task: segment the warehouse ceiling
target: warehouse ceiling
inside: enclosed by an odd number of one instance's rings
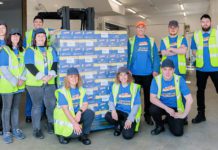
[[[13,9],[20,9],[22,5],[22,0],[0,0],[0,11],[8,10]],[[2,3],[4,4],[1,4]]]
[[[117,0],[126,8],[130,8],[135,11],[136,11],[136,15],[126,10],[125,16],[128,17],[138,17],[138,15],[142,15],[142,16],[150,18],[158,16],[184,16],[184,12],[186,16],[187,15],[191,15],[200,14],[208,12],[209,8],[210,1],[208,0]],[[118,15],[118,13],[113,12],[109,4],[108,5],[108,0],[81,0],[84,4],[85,6],[90,7],[95,7],[96,13],[96,14],[101,16],[106,15]],[[180,4],[182,4],[184,8],[184,10],[182,10]],[[114,0],[109,0],[112,1]],[[113,4],[116,5],[118,4]]]

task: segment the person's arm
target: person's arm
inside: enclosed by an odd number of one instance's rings
[[[184,79],[181,77],[180,80],[180,90],[182,95],[184,95],[186,101],[185,108],[184,112],[182,113],[179,112],[175,114],[175,118],[185,118],[188,114],[190,112],[191,106],[193,102],[193,99],[191,95],[190,90],[187,85]]]
[[[139,108],[141,104],[140,94],[140,90],[138,90],[134,100],[134,104],[129,115],[128,116],[127,120],[131,120],[129,121],[134,122],[136,116]]]
[[[154,76],[158,75],[160,68],[160,58],[158,53],[158,49],[156,45],[156,43],[154,43],[153,50],[153,56],[154,54],[153,63],[153,76]]]
[[[178,48],[170,48],[170,51],[177,54],[186,54],[188,47],[187,49],[188,46],[186,38],[183,38],[181,46]]]
[[[131,66],[130,61],[130,55],[131,51],[130,53],[131,49],[131,46],[129,40],[128,41],[128,52],[127,50],[128,54],[127,67],[129,70],[130,68],[130,64]]]
[[[5,50],[3,49],[1,49],[0,52],[0,67],[2,74],[3,77],[4,75],[4,78],[10,82],[13,86],[16,86],[18,81],[18,80],[10,71],[8,67],[9,65],[9,56]]]
[[[185,109],[183,113],[177,112],[179,113],[175,113],[175,118],[181,118],[182,119],[186,117],[189,113],[190,112],[193,101],[192,96],[193,95],[189,94],[185,96],[184,96],[186,100]]]
[[[167,49],[165,44],[163,40],[161,40],[160,49],[162,56],[172,56],[176,54],[172,52]]]
[[[192,36],[191,43],[191,47],[192,53],[196,58],[196,53],[197,47],[196,43],[194,39],[194,36]]]
[[[9,71],[8,67],[4,66],[2,66],[0,67],[2,74],[6,80],[7,80],[14,86],[16,86],[18,82],[18,78],[17,78]]]
[[[53,77],[50,78],[56,77],[57,76],[57,72],[58,60],[58,56],[56,50],[53,49],[52,52],[53,59],[53,63],[51,69],[50,71],[49,69],[48,75]]]
[[[31,49],[27,49],[25,53],[24,58],[25,66],[30,73],[34,76],[36,76],[36,79],[39,80],[44,80],[42,79],[46,76],[45,75],[43,72],[39,72],[39,71],[36,67],[34,63],[35,63],[34,60],[34,53]]]

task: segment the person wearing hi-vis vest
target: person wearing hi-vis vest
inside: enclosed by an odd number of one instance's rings
[[[35,35],[36,29],[41,28],[43,28],[44,20],[41,16],[35,16],[33,20],[33,26],[34,28],[29,30],[25,32],[25,37],[23,41],[23,46],[26,50],[29,46],[30,48],[33,44],[33,39]],[[27,123],[31,123],[32,122],[31,115],[32,104],[30,96],[27,90],[26,95],[26,102],[25,111],[26,121]],[[46,36],[49,47],[50,46],[49,44],[51,35],[50,34],[50,30],[48,28],[44,28],[45,32],[46,32]],[[44,106],[42,106],[42,113],[44,110]]]
[[[35,35],[33,41],[33,46],[28,48],[25,52],[24,58],[25,66],[27,71],[26,78],[26,88],[28,91],[30,95],[32,102],[33,106],[31,112],[32,120],[33,134],[36,138],[43,139],[44,137],[43,133],[42,132],[40,123],[41,117],[41,107],[43,102],[46,108],[46,114],[48,122],[47,127],[48,133],[51,134],[53,133],[53,111],[55,107],[56,103],[56,99],[54,93],[56,89],[55,83],[55,79],[57,72],[57,66],[58,60],[56,52],[53,47],[47,47],[46,33],[44,29],[43,28],[39,28],[35,30]]]
[[[3,130],[3,138],[4,142],[8,144],[13,142],[13,137],[14,137],[19,140],[26,138],[22,131],[19,127],[19,113],[21,97],[22,93],[24,92],[26,76],[26,71],[24,65],[24,58],[22,45],[21,32],[17,29],[11,29],[11,30],[8,37],[6,46],[3,46],[0,52],[0,76],[1,74],[0,83],[0,93],[2,94],[3,106],[2,114]]]
[[[140,84],[143,89],[144,97],[144,118],[148,125],[153,125],[153,123],[151,117],[149,113],[150,99],[149,94],[152,78],[159,74],[160,66],[160,59],[158,54],[158,50],[155,42],[154,39],[145,35],[146,25],[144,22],[140,21],[136,23],[136,36],[130,37],[128,43],[128,63],[127,65],[132,74],[136,84]]]
[[[164,131],[165,129],[163,120],[161,116],[166,115],[167,122],[169,126],[169,128],[172,134],[176,136],[182,136],[183,134],[184,123],[185,119],[190,111],[193,100],[189,89],[183,77],[182,77],[178,75],[174,74],[175,70],[175,67],[173,62],[169,59],[165,59],[162,63],[161,68],[162,73],[154,78],[152,81],[150,93],[151,101],[152,105],[150,107],[150,112],[155,123],[156,128],[151,131],[152,136],[153,135],[157,135]],[[184,96],[186,101],[185,105],[184,105],[182,100],[182,96]]]
[[[132,139],[134,136],[135,132],[138,132],[140,122],[141,112],[140,88],[140,85],[133,83],[133,78],[129,70],[125,67],[120,67],[116,76],[114,84],[112,85],[111,92],[109,100],[109,110],[110,111],[105,114],[105,118],[109,123],[114,125],[114,136],[118,136],[122,133],[124,139]]]
[[[70,139],[79,137],[79,140],[85,145],[90,145],[91,141],[88,137],[89,133],[90,135],[91,126],[95,116],[95,114],[92,110],[88,109],[88,104],[87,100],[86,91],[82,86],[82,80],[80,76],[77,68],[72,67],[67,70],[67,74],[64,80],[64,86],[55,91],[55,95],[57,99],[57,104],[55,109],[54,110],[54,125],[55,133],[58,137],[60,143],[63,144],[68,144]]]
[[[4,46],[6,43],[7,31],[7,27],[6,23],[2,20],[0,20],[0,47]],[[0,135],[4,134],[3,133],[2,124],[2,120],[0,116]],[[2,109],[2,97],[0,94],[0,115],[1,117]]]
[[[205,113],[205,90],[207,82],[208,77],[210,77],[211,78],[214,85],[217,93],[218,93],[218,30],[213,28],[211,28],[211,18],[208,14],[204,14],[200,19],[201,23],[201,30],[194,32],[191,43],[191,47],[193,55],[196,56],[196,68],[197,88],[197,109],[198,113],[194,119],[192,119],[192,123],[196,124],[206,120]]]
[[[175,66],[175,74],[182,76],[185,80],[186,76],[186,53],[188,45],[185,37],[178,35],[179,29],[179,25],[177,21],[175,20],[171,20],[168,25],[168,29],[169,35],[161,40],[160,49],[162,56],[162,61],[163,61],[168,58],[168,59],[172,60]]]

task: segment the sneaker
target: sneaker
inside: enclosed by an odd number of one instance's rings
[[[47,128],[49,134],[53,134],[54,132],[54,127],[52,123],[48,123]]]
[[[12,132],[13,135],[16,139],[21,140],[25,138],[25,136],[22,130],[18,129],[13,129]]]
[[[62,136],[58,136],[59,143],[62,144],[68,144],[69,142],[69,138],[66,138]]]
[[[33,135],[35,138],[44,139],[44,136],[41,130],[40,129],[36,129],[33,131]]]
[[[197,124],[201,122],[206,121],[206,118],[204,114],[202,114],[198,113],[196,117],[192,119],[192,123],[195,124]]]
[[[9,144],[13,142],[12,135],[10,132],[5,132],[3,135],[3,141],[7,144]]]

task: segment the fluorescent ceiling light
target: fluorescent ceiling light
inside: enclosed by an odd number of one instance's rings
[[[183,13],[184,17],[186,17],[186,13],[184,11]]]
[[[112,0],[113,2],[121,6],[122,4],[122,3],[116,0]]]
[[[137,15],[143,19],[147,18],[146,17],[142,15]]]
[[[0,2],[0,5],[4,4],[1,0]]]
[[[128,11],[134,14],[136,14],[136,11],[132,10],[134,9],[127,8]]]
[[[184,6],[185,5],[181,4],[180,5],[181,10],[184,10]]]

